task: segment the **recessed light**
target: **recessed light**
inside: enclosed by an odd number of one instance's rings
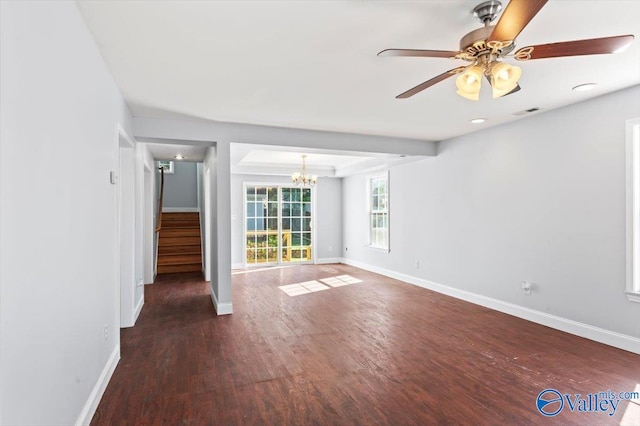
[[[597,83],[584,83],[586,84],[581,84],[576,86],[572,88],[573,91],[577,91],[581,92],[582,91],[587,91],[592,89],[595,88],[596,84]]]
[[[173,157],[178,160],[184,159],[184,156],[180,154],[176,155]]]
[[[470,123],[477,124],[483,123],[487,120],[484,118],[476,118],[469,121],[472,122]]]

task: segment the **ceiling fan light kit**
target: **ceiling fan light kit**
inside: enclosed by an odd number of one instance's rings
[[[471,65],[453,68],[395,97],[402,99],[410,97],[454,75],[459,74],[456,80],[457,94],[469,100],[478,100],[483,74],[491,85],[493,98],[499,98],[520,91],[519,81],[522,74],[521,68],[503,61],[515,48],[515,39],[549,0],[511,0],[495,25],[490,25],[502,9],[502,3],[497,0],[489,0],[478,5],[472,10],[473,14],[485,26],[468,33],[460,41],[460,51],[452,51],[411,49],[386,49],[378,53],[378,56],[432,57],[458,59],[470,62]],[[512,55],[514,59],[521,61],[548,58],[587,55],[617,53],[625,49],[634,39],[633,35],[616,36],[563,42],[529,46],[519,49]]]
[[[470,66],[456,78],[457,94],[467,99],[478,101],[482,78],[484,72],[483,69],[478,66]]]
[[[493,99],[501,97],[510,93],[515,89],[521,76],[522,72],[520,67],[511,65],[504,62],[497,62],[492,66],[490,74],[491,74],[491,79],[490,79],[493,90]]]

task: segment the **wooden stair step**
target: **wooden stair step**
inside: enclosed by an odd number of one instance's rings
[[[189,264],[196,263],[201,264],[202,258],[200,254],[176,254],[174,255],[167,255],[159,256],[158,261],[158,265],[176,265]]]
[[[199,212],[163,212],[162,215],[163,222],[166,218],[166,220],[199,220]]]
[[[200,224],[199,220],[173,220],[167,221],[163,219],[162,222],[162,229],[185,228],[199,228]]]
[[[202,266],[200,262],[196,264],[170,265],[158,265],[157,270],[158,273],[170,273],[191,272],[197,272],[202,270]]]
[[[185,254],[201,254],[201,244],[191,244],[189,245],[160,245],[158,249],[158,255]]]
[[[200,237],[200,228],[167,228],[169,229],[163,227],[160,232],[160,238],[165,237],[186,237],[191,236]]]
[[[168,237],[160,236],[159,241],[159,246],[183,245],[193,245],[200,244],[200,236],[186,236]]]

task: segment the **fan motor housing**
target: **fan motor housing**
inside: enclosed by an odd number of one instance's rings
[[[491,34],[495,26],[493,25],[487,25],[489,26],[482,27],[470,32],[461,38],[460,43],[460,59],[471,61],[473,61],[484,54],[494,51],[495,53],[495,46],[489,46],[486,40]],[[509,53],[515,48],[515,44],[511,42],[502,42],[500,47],[496,53],[501,57],[506,55]]]

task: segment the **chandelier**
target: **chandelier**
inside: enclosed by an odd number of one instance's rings
[[[306,165],[305,160],[307,156],[302,154],[302,168],[301,172],[296,172],[291,175],[292,181],[295,185],[303,184],[303,186],[310,185],[315,185],[317,182],[317,175],[310,176],[306,174]]]

